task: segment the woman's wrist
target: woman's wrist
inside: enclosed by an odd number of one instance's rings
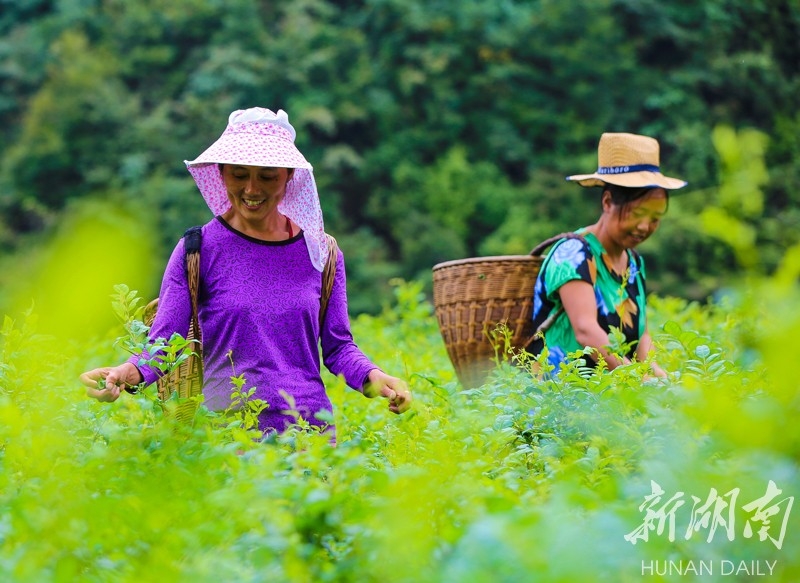
[[[366,378],[365,384],[375,383],[379,381],[383,372],[378,368],[372,368],[369,372]]]
[[[136,394],[138,391],[138,387],[144,382],[144,378],[140,370],[133,363],[127,362],[121,366],[127,368],[124,375],[125,381],[124,390],[131,394]]]

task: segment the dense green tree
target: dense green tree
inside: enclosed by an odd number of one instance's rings
[[[349,272],[354,310],[377,309],[389,275],[426,279],[434,262],[478,254],[525,253],[542,238],[592,221],[597,211],[597,194],[564,182],[564,175],[593,169],[598,136],[604,131],[631,131],[659,138],[665,171],[689,179],[687,191],[674,197],[664,230],[643,249],[654,270],[657,290],[702,298],[721,285],[738,262],[731,244],[706,236],[697,221],[708,201],[724,198],[717,185],[727,179],[724,155],[712,138],[715,126],[762,131],[767,174],[758,187],[763,196],[763,212],[745,218],[761,247],[765,269],[774,269],[783,249],[796,241],[800,218],[800,119],[795,106],[800,87],[800,5],[794,0],[569,0],[438,1],[390,0],[268,2],[253,0],[31,0],[0,3],[0,248],[9,253],[30,233],[47,232],[70,200],[93,196],[139,202],[143,219],[158,230],[163,258],[186,227],[209,218],[181,162],[203,150],[222,130],[229,111],[255,104],[288,110],[298,129],[298,144],[315,168],[328,227],[352,256]]]

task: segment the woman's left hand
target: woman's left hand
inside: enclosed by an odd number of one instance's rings
[[[378,369],[373,369],[368,376],[369,381],[363,391],[364,395],[370,398],[381,396],[389,400],[389,410],[396,414],[402,413],[408,410],[411,406],[412,399],[411,394],[405,382],[398,378],[390,376]]]
[[[658,364],[653,361],[650,365],[651,370],[654,376],[658,378],[664,379],[668,379],[668,374]]]

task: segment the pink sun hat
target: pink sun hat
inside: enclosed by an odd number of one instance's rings
[[[304,232],[310,258],[315,268],[322,272],[328,251],[321,208],[311,165],[294,145],[296,131],[289,122],[287,113],[281,109],[276,113],[268,109],[256,107],[230,113],[227,127],[221,136],[195,160],[184,162],[214,216],[224,214],[231,206],[218,164],[227,164],[296,169],[287,185],[285,197],[278,206],[278,210],[297,224]]]

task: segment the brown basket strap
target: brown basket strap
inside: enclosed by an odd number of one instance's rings
[[[339,248],[336,239],[325,232],[328,244],[328,255],[322,276],[322,282],[321,301],[319,320],[320,334],[324,322],[336,274],[336,266]]]
[[[150,301],[145,307],[142,316],[143,321],[148,327],[152,325],[157,311],[159,300],[158,296],[156,298]]]
[[[585,244],[586,240],[582,235],[572,232],[565,232],[549,238],[543,241],[537,245],[531,250],[530,255],[534,256],[541,255],[543,251],[556,242],[565,238],[576,238],[582,240]]]
[[[537,337],[535,336],[542,334],[551,327],[556,318],[561,314],[564,310],[563,306],[561,306],[555,310],[539,325],[534,333],[528,340],[524,345],[527,346]]]
[[[201,333],[199,324],[198,305],[200,260],[199,251],[186,254],[187,273],[191,302],[191,329],[194,337],[198,342],[201,341]]]
[[[202,338],[198,312],[200,277],[200,267],[201,227],[191,227],[184,235],[184,243],[186,251],[185,258],[185,263],[191,303],[191,316],[190,329],[196,344],[192,349],[200,357],[196,359],[198,378],[203,379]]]

